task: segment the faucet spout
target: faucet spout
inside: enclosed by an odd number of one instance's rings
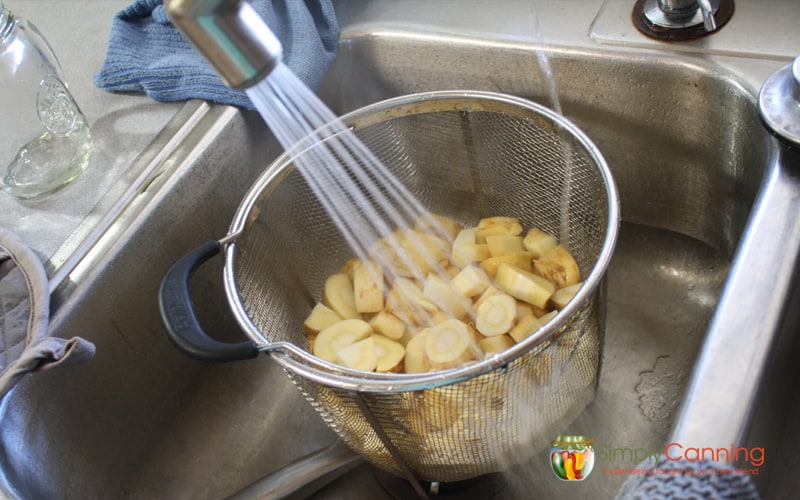
[[[282,60],[282,48],[281,43],[249,3],[244,0],[165,0],[165,9],[170,20],[178,29],[208,61],[228,86],[235,89],[245,89],[260,81],[270,73]]]

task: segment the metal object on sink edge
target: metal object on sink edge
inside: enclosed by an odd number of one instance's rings
[[[746,227],[726,283],[708,330],[707,339],[695,365],[683,403],[672,434],[671,442],[723,446],[740,443],[745,436],[762,378],[787,313],[787,304],[782,300],[792,291],[800,265],[800,175],[800,109],[800,56],[794,62],[779,69],[764,84],[759,94],[759,110],[764,126],[777,138],[751,217]]]

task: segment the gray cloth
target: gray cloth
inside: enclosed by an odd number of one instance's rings
[[[703,499],[720,499],[759,500],[760,496],[748,475],[733,472],[734,466],[707,461],[670,460],[662,458],[654,464],[647,459],[635,468],[643,473],[629,475],[616,496],[616,500]]]
[[[78,337],[67,340],[47,336],[49,323],[49,284],[42,263],[34,253],[11,232],[0,228],[0,398],[6,395],[25,374],[87,361],[93,357],[95,349],[92,343]]]

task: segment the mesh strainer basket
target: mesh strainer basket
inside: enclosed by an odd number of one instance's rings
[[[369,106],[342,117],[358,137],[430,211],[453,218],[470,228],[483,216],[517,216],[526,228],[536,226],[557,236],[572,252],[584,275],[584,284],[574,299],[550,322],[518,344],[500,354],[461,368],[422,374],[385,374],[361,372],[331,365],[308,354],[302,323],[319,297],[326,277],[337,272],[353,252],[285,154],[269,166],[240,205],[227,237],[199,248],[182,259],[165,278],[161,293],[162,316],[172,340],[192,356],[212,360],[232,360],[266,352],[284,368],[326,423],[354,450],[385,471],[426,481],[456,481],[498,471],[528,459],[562,431],[593,397],[598,377],[604,333],[603,277],[615,243],[618,224],[618,200],[612,177],[600,153],[582,132],[562,117],[530,101],[496,93],[448,91],[410,95]],[[188,280],[195,267],[225,247],[224,285],[231,308],[250,342],[223,345],[204,336],[196,323],[187,294]]]

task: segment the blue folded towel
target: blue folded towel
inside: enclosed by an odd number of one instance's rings
[[[169,21],[161,0],[138,0],[121,11],[113,19],[104,63],[94,79],[96,87],[111,91],[143,93],[158,101],[180,101],[194,98],[253,109],[252,104],[244,92],[228,88],[207,62]],[[331,0],[252,0],[251,5],[265,21],[283,45],[283,62],[310,88],[317,89],[336,53],[339,31]]]

